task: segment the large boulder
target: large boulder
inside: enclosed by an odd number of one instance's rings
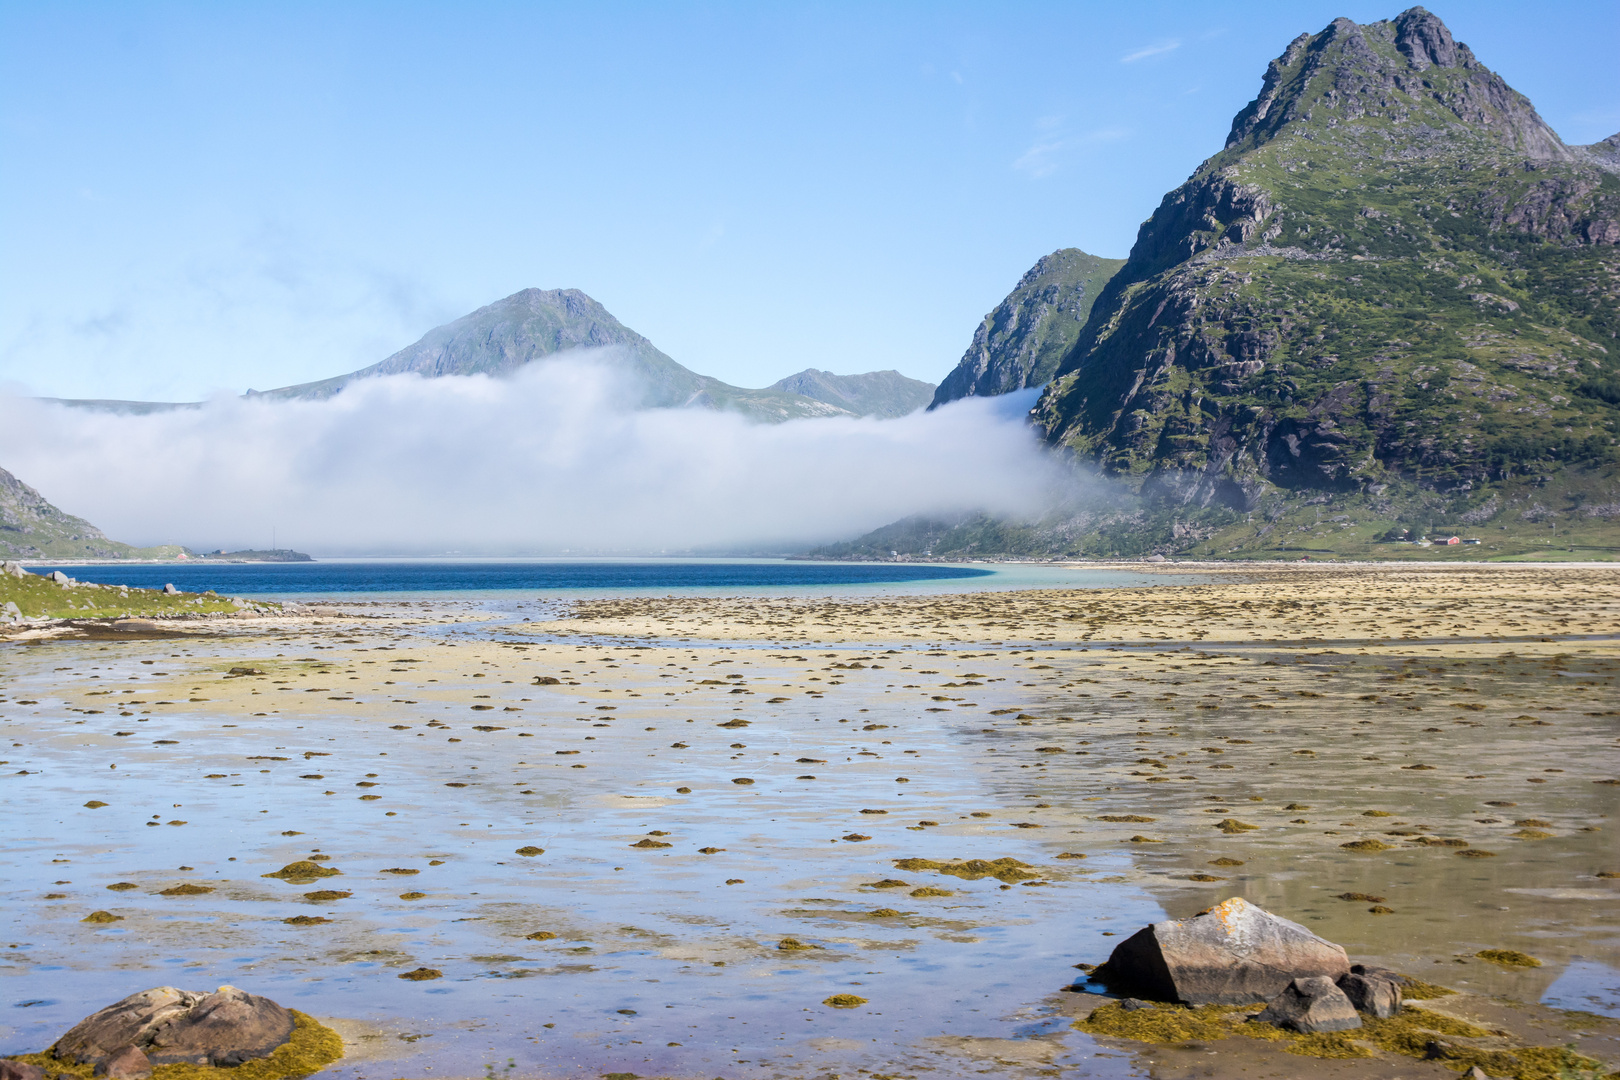
[[[1332,983],[1351,970],[1343,947],[1317,937],[1302,926],[1272,914],[1235,896],[1191,918],[1154,923],[1123,941],[1092,975],[1114,990],[1156,1000],[1182,1002],[1190,1005],[1270,1002],[1297,977],[1324,976]]]
[[[46,1074],[40,1066],[7,1059],[0,1059],[0,1080],[46,1080]]]
[[[291,1013],[273,1001],[225,985],[210,995],[163,987],[137,993],[86,1018],[58,1040],[51,1050],[56,1058],[82,1064],[101,1064],[131,1046],[140,1050],[153,1065],[184,1063],[231,1067],[266,1055],[289,1040],[295,1027]]]
[[[1253,1018],[1254,1022],[1267,1022],[1305,1034],[1355,1029],[1361,1027],[1361,1021],[1348,996],[1327,976],[1294,978],[1268,1005],[1266,1009]]]

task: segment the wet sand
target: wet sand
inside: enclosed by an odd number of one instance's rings
[[[1465,992],[1424,1004],[1489,1021],[1506,1044],[1564,1045],[1620,1067],[1620,964],[1616,841],[1620,572],[1604,569],[1280,568],[1146,588],[831,600],[660,599],[578,602],[551,624],[482,617],[465,604],[355,605],[303,617],[187,627],[188,639],[38,641],[0,651],[7,847],[3,979],[0,1051],[36,1050],[99,1004],[150,985],[238,985],[345,1024],[358,1052],[323,1076],[479,1076],[488,1065],[524,1076],[1047,1075],[1455,1075],[1404,1056],[1323,1062],[1245,1037],[1180,1048],[1091,1036],[1071,1026],[1105,998],[1066,989],[1128,932],[1239,894],[1346,946],[1351,954]],[[1009,859],[999,879],[897,862]],[[303,859],[341,872],[296,882],[261,876]],[[1534,955],[1540,968],[1505,968],[1474,956],[1493,947]],[[822,1002],[846,992],[868,1002],[846,1010]],[[399,979],[424,966],[442,978]]]

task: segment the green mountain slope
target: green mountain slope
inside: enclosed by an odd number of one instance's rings
[[[178,547],[140,549],[111,540],[100,530],[88,522],[58,509],[34,489],[0,467],[0,556],[9,559],[44,559],[174,557],[184,550]]]
[[[965,397],[1002,394],[1047,383],[1075,343],[1100,291],[1126,261],[1095,257],[1075,248],[1066,248],[1041,258],[1023,277],[1013,291],[981,322],[966,353],[936,390],[930,408]]]
[[[1565,524],[1602,534],[1620,497],[1616,433],[1620,396],[1620,135],[1590,147],[1565,146],[1526,99],[1483,65],[1430,12],[1415,7],[1394,19],[1361,26],[1344,19],[1294,41],[1268,68],[1259,97],[1236,116],[1226,147],[1168,195],[1142,228],[1125,267],[1109,281],[1035,412],[1052,443],[1096,464],[1153,503],[1206,515],[1219,534],[1207,548],[1258,550],[1296,533],[1330,551],[1404,522],[1420,531],[1452,523],[1513,534]],[[1324,505],[1345,520],[1319,529]]]
[[[909,378],[891,370],[844,376],[812,368],[775,382],[769,389],[803,396],[827,403],[856,415],[889,418],[905,415],[929,404],[935,392],[933,384]]]

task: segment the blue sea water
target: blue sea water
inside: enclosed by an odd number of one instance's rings
[[[397,560],[321,561],[298,563],[215,563],[115,564],[54,567],[82,581],[142,588],[160,588],[169,583],[186,592],[214,591],[228,596],[292,596],[352,594],[499,593],[540,591],[549,593],[714,592],[875,587],[981,579],[995,576],[988,568],[932,564],[813,562],[786,560],[663,560],[574,559],[518,561],[452,560],[413,561]]]

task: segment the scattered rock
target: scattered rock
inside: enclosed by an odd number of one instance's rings
[[[1378,1018],[1388,1018],[1399,1012],[1402,1004],[1401,977],[1392,970],[1360,964],[1352,965],[1350,973],[1341,977],[1337,983],[1355,1009]]]
[[[1351,970],[1343,948],[1318,937],[1300,925],[1270,913],[1235,896],[1187,920],[1169,920],[1145,927],[1117,946],[1095,975],[1106,984],[1155,1000],[1178,1001],[1191,1005],[1269,1002],[1296,978],[1326,977],[1330,983]]]
[[[36,1065],[4,1059],[0,1059],[0,1080],[46,1080],[46,1074],[42,1068]],[[8,571],[11,566],[18,565],[13,563],[7,563]]]
[[[86,1018],[57,1041],[51,1051],[54,1057],[80,1064],[98,1064],[128,1047],[140,1048],[153,1065],[185,1063],[218,1066],[233,1066],[265,1056],[288,1041],[294,1030],[294,1019],[286,1009],[271,1000],[224,985],[211,995],[162,987],[134,994]]]
[[[1305,1034],[1355,1029],[1361,1027],[1361,1021],[1348,996],[1328,976],[1313,976],[1295,979],[1254,1018],[1254,1022],[1267,1022]]]

